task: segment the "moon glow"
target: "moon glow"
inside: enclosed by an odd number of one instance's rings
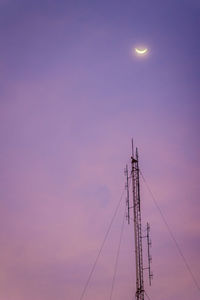
[[[139,48],[135,48],[135,50],[136,54],[141,55],[146,55],[148,51],[148,49],[146,48],[143,49]]]

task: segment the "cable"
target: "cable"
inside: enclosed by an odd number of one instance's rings
[[[90,272],[87,280],[84,287],[81,295],[79,299],[82,300],[85,294],[89,284],[92,276],[94,272],[96,266],[99,258],[102,251],[107,238],[111,228],[114,220],[118,211],[120,204],[122,200],[123,195],[125,190],[123,190],[123,192],[121,194],[120,199],[115,210],[112,218],[105,235],[103,241],[99,250],[96,258]]]
[[[151,300],[151,299],[147,293],[146,292],[145,290],[144,292],[145,294],[149,300]]]
[[[120,251],[121,245],[123,234],[125,220],[126,214],[126,206],[125,208],[125,212],[123,216],[123,219],[121,227],[119,242],[117,251],[115,263],[113,276],[112,281],[111,289],[110,294],[110,300],[112,300],[112,298],[115,282],[117,272],[118,262]]]
[[[197,280],[196,279],[185,257],[174,235],[167,221],[154,196],[148,184],[141,171],[140,169],[140,173],[143,180],[146,185],[147,188],[152,198],[155,205],[158,210],[165,225],[176,247],[179,254],[182,258],[186,268],[190,275],[195,285],[200,292],[200,287]]]

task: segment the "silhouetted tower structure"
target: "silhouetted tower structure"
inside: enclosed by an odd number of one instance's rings
[[[131,167],[131,173],[129,177],[128,173],[128,166],[126,165],[125,171],[127,196],[126,201],[128,212],[127,214],[128,224],[130,224],[131,213],[130,212],[132,208],[134,227],[135,253],[136,280],[136,291],[135,296],[136,300],[144,300],[145,291],[144,286],[144,280],[143,271],[148,268],[149,274],[149,283],[151,286],[151,280],[153,275],[152,275],[150,267],[151,262],[150,249],[151,243],[149,235],[150,227],[147,222],[146,234],[144,237],[142,234],[141,209],[140,188],[140,174],[139,165],[138,148],[134,154],[133,141],[132,139],[132,146]],[[148,262],[148,267],[143,268],[143,258],[142,239],[147,238]],[[132,206],[130,206],[129,191],[129,178],[130,178],[132,182]]]

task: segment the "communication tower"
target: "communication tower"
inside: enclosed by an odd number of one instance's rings
[[[136,287],[135,300],[144,300],[145,291],[144,286],[144,278],[143,271],[148,268],[149,274],[149,284],[151,285],[152,274],[150,268],[152,259],[150,253],[150,249],[151,243],[149,234],[150,232],[150,226],[147,222],[146,233],[145,237],[142,234],[141,208],[140,189],[140,174],[139,163],[138,148],[134,154],[133,139],[132,141],[132,145],[131,168],[131,172],[129,177],[128,168],[127,164],[125,170],[127,195],[126,199],[127,209],[127,214],[128,224],[130,224],[131,216],[133,216],[134,231],[135,253],[136,282]],[[144,268],[143,263],[143,254],[142,239],[147,238],[148,265],[149,266]],[[129,179],[131,179],[132,187],[132,200],[130,204],[129,189]]]

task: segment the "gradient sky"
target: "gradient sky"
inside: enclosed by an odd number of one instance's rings
[[[102,241],[111,217],[124,187],[124,166],[130,159],[130,141],[132,136],[139,149],[141,168],[198,282],[200,282],[199,159],[200,143],[199,139],[200,49],[200,0],[129,0],[123,1],[69,0],[0,0],[0,122],[1,158],[0,181],[0,300],[75,300],[79,298]],[[146,285],[149,296],[155,300],[200,300],[200,295],[185,267],[145,187],[141,183],[142,195],[143,222],[149,221],[151,225],[154,281],[151,288]],[[124,211],[124,203],[120,209],[84,300],[102,300],[109,299],[112,277],[121,221]],[[133,228],[126,223],[121,251],[115,289],[112,297],[116,300],[133,299],[135,284],[133,248]],[[142,60],[131,55],[132,46],[145,43],[151,50],[150,55]]]

